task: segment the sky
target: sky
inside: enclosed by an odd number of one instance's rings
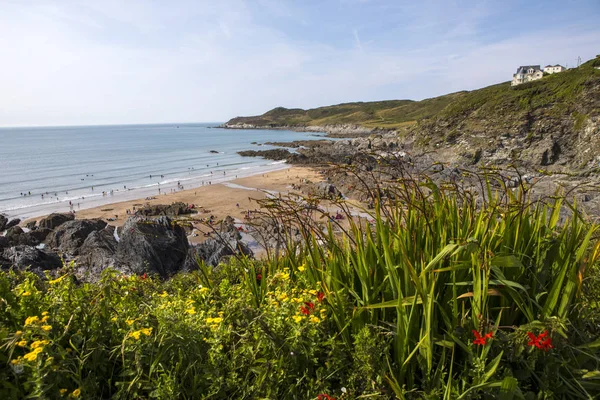
[[[451,0],[169,0],[75,0],[0,0],[0,126],[22,126],[194,122],[222,122],[236,116],[261,114],[277,106],[309,108],[346,102],[394,99],[423,99],[461,90],[470,90],[510,80],[519,65],[556,64],[575,66],[579,56],[585,61],[600,53],[600,0],[521,1]]]

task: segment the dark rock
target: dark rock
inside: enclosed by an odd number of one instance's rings
[[[56,269],[62,267],[62,260],[57,254],[49,251],[39,249],[35,247],[21,245],[19,246],[15,246],[4,250],[3,257],[5,260],[3,267],[11,267],[19,269],[30,269],[37,274],[44,277],[43,271]]]
[[[23,235],[25,238],[23,244],[31,245],[32,246],[36,246],[43,242],[52,231],[51,229],[39,228],[40,229],[33,230],[28,232]]]
[[[114,237],[115,228],[107,225],[104,229],[90,233],[79,250],[80,257],[77,260],[77,275],[84,280],[89,281],[95,281],[99,279],[103,270],[109,267],[113,267],[115,263],[115,258],[118,243]]]
[[[16,226],[22,221],[18,218],[16,218],[10,221],[5,225],[5,229],[8,229],[14,226]]]
[[[37,228],[35,219],[25,224],[25,227],[30,230],[35,230]]]
[[[215,150],[210,150],[209,153],[216,154],[220,153],[219,152]]]
[[[0,254],[6,248],[10,246],[9,241],[6,237],[2,236],[0,236]]]
[[[52,231],[48,229],[39,229],[34,231],[30,231],[26,233],[18,226],[15,226],[8,229],[6,233],[6,238],[8,241],[10,246],[23,245],[32,246],[36,246],[45,240],[46,236]]]
[[[0,232],[4,231],[8,220],[5,216],[0,214]]]
[[[164,278],[168,278],[182,269],[188,250],[189,246],[184,229],[167,217],[163,216],[155,220],[141,217],[130,217],[124,225],[120,235],[120,240],[117,247],[116,262],[117,268],[129,273],[140,274],[147,273],[158,274]]]
[[[199,259],[208,265],[215,266],[225,257],[240,255],[253,256],[253,252],[245,243],[240,240],[241,236],[234,224],[234,219],[228,216],[221,224],[219,232],[216,233],[214,238],[210,238],[198,245],[191,248],[188,254],[185,265],[185,270],[192,270],[197,269]]]
[[[141,208],[136,211],[136,215],[147,216],[176,216],[194,213],[198,212],[193,208],[188,207],[188,205],[182,202],[177,202],[169,205],[147,205]]]
[[[40,228],[55,229],[64,223],[75,219],[74,215],[70,213],[54,213],[40,220],[39,225]]]
[[[555,141],[554,141],[549,149],[544,150],[542,154],[541,165],[543,166],[547,166],[556,163],[560,157],[561,151],[560,145]]]
[[[24,232],[21,227],[17,226],[12,226],[6,230],[5,237],[9,242],[13,245],[19,244],[20,238],[24,233]]]
[[[76,220],[65,222],[48,235],[45,242],[52,248],[57,249],[62,252],[74,255],[78,255],[78,250],[82,245],[90,233],[103,229],[104,229],[107,224],[106,222],[98,219],[94,219],[90,220]]]

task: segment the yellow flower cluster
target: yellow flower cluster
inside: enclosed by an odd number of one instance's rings
[[[33,325],[39,322],[40,322],[39,317],[37,316],[30,316],[32,317],[28,317],[25,321],[25,324],[23,325],[28,326]]]
[[[146,336],[150,336],[152,332],[153,328],[149,327],[151,328],[144,328],[130,333],[130,337],[132,337],[136,340],[139,340],[142,334]]]
[[[28,361],[32,362],[36,360],[40,352],[41,353],[43,351],[43,347],[37,347],[29,353],[26,354],[22,357],[27,361]]]
[[[219,312],[220,316],[218,317],[212,318],[210,317],[206,318],[205,322],[207,323],[212,330],[216,330],[219,326],[223,320],[222,316],[222,312]]]
[[[37,340],[39,341],[35,341],[31,344],[31,348],[34,349],[36,349],[40,347],[42,347],[42,348],[46,345],[50,343],[50,341],[48,340]]]

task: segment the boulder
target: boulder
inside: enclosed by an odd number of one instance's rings
[[[25,224],[25,227],[30,230],[35,230],[37,228],[36,223],[38,223],[34,220]]]
[[[31,245],[36,246],[44,242],[47,237],[52,231],[51,229],[41,228],[37,228],[39,229],[32,230],[24,234],[24,240],[23,244]]]
[[[18,226],[13,226],[7,230],[5,237],[9,244],[9,246],[23,245],[32,246],[36,246],[43,242],[48,235],[51,231],[48,229],[38,229],[33,231],[25,232]]]
[[[21,241],[21,237],[24,233],[24,232],[21,227],[17,226],[12,226],[6,230],[5,237],[9,242],[12,245],[20,244],[18,243]]]
[[[43,271],[56,269],[62,267],[62,259],[55,253],[30,246],[18,245],[4,250],[2,255],[5,261],[3,263],[3,267],[22,269],[29,269],[41,276],[44,276]]]
[[[0,236],[0,254],[6,248],[10,246],[7,238],[3,236]]]
[[[115,258],[118,243],[114,236],[115,228],[111,226],[107,225],[104,229],[90,233],[79,250],[80,257],[77,260],[77,268],[76,272],[79,277],[86,281],[98,281],[103,270],[109,267],[113,267],[115,263]]]
[[[144,273],[158,274],[165,279],[181,270],[188,252],[189,246],[184,229],[167,217],[163,216],[154,220],[137,216],[128,219],[120,232],[120,240],[117,247],[116,262],[116,267],[124,272],[140,275]]]
[[[40,220],[39,225],[40,228],[45,228],[54,230],[55,229],[66,222],[71,221],[75,219],[74,215],[70,213],[54,213]]]
[[[8,220],[4,215],[0,214],[0,232],[4,231]]]
[[[80,247],[81,247],[88,235],[95,231],[104,229],[107,224],[106,222],[98,219],[92,219],[90,220],[75,220],[66,222],[62,224],[47,236],[45,243],[52,248],[71,255],[77,255]]]
[[[185,265],[185,270],[192,270],[197,269],[197,263],[198,259],[202,261],[207,265],[216,266],[224,257],[240,255],[253,256],[253,253],[246,243],[241,241],[241,235],[235,226],[233,218],[229,216],[222,221],[219,229],[214,238],[209,238],[202,243],[191,248],[188,254]]]
[[[169,205],[147,205],[142,208],[138,209],[135,214],[142,216],[176,216],[194,213],[197,211],[192,208],[188,207],[188,205],[182,202],[177,202]]]
[[[19,218],[15,218],[10,221],[5,225],[4,229],[8,229],[12,227],[16,226],[22,221]]]

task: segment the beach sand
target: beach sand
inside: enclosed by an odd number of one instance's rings
[[[199,214],[192,214],[192,217],[202,218],[212,215],[218,220],[228,216],[241,220],[247,210],[253,210],[258,208],[258,204],[253,200],[266,198],[269,190],[272,194],[279,193],[286,193],[290,191],[292,183],[299,183],[307,179],[313,182],[318,182],[322,180],[322,176],[315,169],[304,167],[292,167],[285,169],[237,179],[226,182],[154,196],[152,200],[139,199],[119,202],[82,210],[76,212],[76,219],[100,218],[105,220],[112,219],[109,224],[115,226],[122,226],[129,216],[125,211],[141,207],[148,204],[170,204],[176,202],[181,202],[194,205],[199,210]],[[191,238],[190,242],[200,242],[205,239],[203,235]],[[35,220],[39,220],[44,217],[37,217],[27,220],[22,224]],[[196,226],[201,234],[203,232],[201,224]]]

